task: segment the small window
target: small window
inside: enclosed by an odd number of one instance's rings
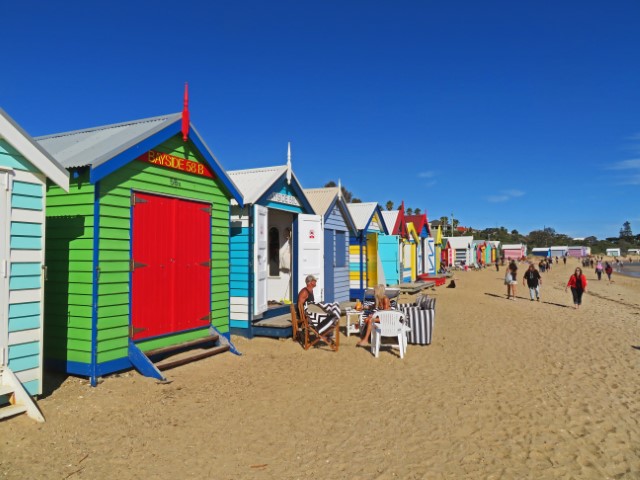
[[[335,246],[336,250],[335,265],[337,267],[346,267],[346,237],[345,232],[337,231],[335,235]]]
[[[269,229],[268,240],[268,249],[269,271],[269,276],[279,276],[280,265],[279,262],[279,251],[280,247],[279,232],[277,228],[273,227]]]

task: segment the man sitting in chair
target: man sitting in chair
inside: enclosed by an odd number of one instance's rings
[[[298,312],[306,314],[309,322],[317,331],[318,333],[323,334],[332,329],[340,319],[340,306],[336,303],[315,303],[313,290],[316,285],[318,279],[313,275],[308,275],[305,279],[306,286],[300,290],[297,301]],[[307,307],[308,304],[315,304],[327,313],[310,312]]]

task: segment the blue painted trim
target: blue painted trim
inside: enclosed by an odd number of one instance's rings
[[[253,336],[262,336],[276,338],[285,338],[292,337],[292,327],[279,328],[267,327],[255,327],[255,325],[252,329]]]
[[[91,365],[86,363],[53,359],[46,359],[45,364],[47,369],[51,369],[85,377],[90,377],[93,369]],[[127,356],[122,358],[102,363],[96,366],[96,375],[101,376],[112,373],[129,369],[133,366]]]
[[[350,213],[346,202],[342,199],[338,202],[336,198],[336,203],[338,203],[339,208],[342,214],[344,220],[351,233],[357,234],[357,228]],[[331,208],[328,212],[329,213],[331,212]]]
[[[93,234],[93,240],[92,289],[92,319],[91,342],[91,364],[90,379],[92,388],[97,386],[97,336],[98,314],[98,297],[99,267],[99,245],[100,223],[100,183],[96,182],[94,189],[94,198],[93,219],[94,223]]]
[[[231,197],[237,201],[240,207],[244,207],[244,200],[242,195],[225,171],[222,168],[210,151],[195,129],[191,128],[191,134],[189,138],[198,149],[214,172],[222,183]]]
[[[303,209],[302,213],[315,214],[313,208],[307,199],[302,188],[293,176],[290,186],[288,185],[296,195],[296,197],[300,202]],[[283,179],[287,176],[285,171],[281,176],[276,179],[272,184],[255,203],[264,206],[268,206],[267,196],[276,191],[274,187]]]
[[[143,140],[98,166],[90,168],[90,182],[94,184],[127,164],[141,155],[159,145],[177,134],[181,132],[181,119],[178,119],[161,130]],[[226,173],[213,156],[211,152],[194,128],[190,128],[191,134],[189,138],[199,151],[209,166],[223,185],[229,196],[233,198],[242,206],[244,201],[242,196]]]
[[[299,267],[299,260],[298,255],[299,247],[298,243],[299,219],[297,215],[294,219],[292,227],[292,248],[293,252],[292,265],[293,285],[292,292],[292,302],[297,302],[297,295],[302,287],[298,285]]]
[[[376,206],[365,227],[362,232],[367,232],[369,228],[369,226],[376,212],[378,213],[378,217],[380,221],[379,223],[381,228],[381,232],[388,235],[389,233],[385,222],[382,216],[382,210],[379,204],[376,204]],[[373,233],[381,233],[376,231],[377,232],[370,232]]]
[[[366,238],[365,233],[361,231],[359,240],[360,254],[360,290],[364,290],[364,272],[363,251],[363,239]]]
[[[228,233],[228,248],[229,248],[228,252],[229,256],[228,263],[229,270],[228,281],[228,290],[229,294],[228,309],[228,322],[229,322],[228,326],[229,330],[231,326],[231,310],[230,306],[231,302],[231,276],[230,278],[231,272],[231,207],[229,204],[228,209],[228,226],[229,224]],[[229,333],[228,341],[231,341]]]
[[[129,268],[129,288],[128,295],[129,305],[128,303],[129,309],[128,317],[129,319],[129,341],[131,341],[131,334],[133,325],[132,318],[132,309],[133,287],[133,273],[131,268]],[[134,206],[130,204],[130,212],[129,216],[130,224],[129,247],[130,254],[129,257],[129,261],[133,260],[133,243],[134,235],[133,220],[134,211],[133,213]],[[130,188],[130,199],[133,198],[134,190]]]
[[[231,340],[230,335],[226,334],[222,334],[219,330],[212,325],[210,328],[210,333],[219,335],[219,339],[218,343],[228,344],[232,353],[238,356],[242,356],[242,354],[234,345]]]
[[[147,377],[155,378],[162,381],[166,381],[166,379],[153,363],[137,346],[131,339],[129,339],[128,346],[128,358],[132,365],[143,375]]]
[[[252,205],[248,207],[249,232],[248,233],[249,237],[248,241],[249,249],[248,255],[250,268],[247,273],[248,278],[247,282],[248,288],[248,316],[248,327],[246,331],[247,332],[245,336],[250,339],[253,338],[252,327],[253,318],[254,316],[253,307],[255,296],[254,274],[253,274],[255,266],[254,267],[255,231],[255,220],[254,215],[255,211]]]
[[[251,339],[250,333],[250,329],[234,327],[230,327],[229,335],[230,334],[238,336],[245,338]]]
[[[105,177],[123,167],[138,157],[169,139],[181,131],[181,120],[178,120],[163,129],[124,151],[98,166],[90,168],[90,183],[95,184]]]

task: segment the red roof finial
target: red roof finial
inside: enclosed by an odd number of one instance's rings
[[[182,129],[183,141],[187,142],[189,131],[189,127],[190,123],[188,105],[188,84],[189,83],[185,82],[184,97],[184,101],[182,115]]]

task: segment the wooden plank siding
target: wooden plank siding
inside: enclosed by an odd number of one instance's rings
[[[222,189],[219,180],[190,174],[140,161],[133,161],[99,181],[100,202],[99,247],[97,364],[127,357],[130,317],[131,198],[132,192],[137,191],[200,201],[211,205],[211,256],[212,260],[211,297],[212,324],[223,333],[229,332],[229,198]],[[58,358],[66,350],[67,359],[89,363],[91,350],[92,253],[93,241],[93,186],[88,184],[85,172],[81,189],[77,185],[77,181],[72,182],[72,193],[65,198],[52,192],[47,199],[51,221],[65,211],[68,218],[75,219],[74,234],[64,227],[63,221],[53,222],[50,229],[53,236],[67,242],[69,251],[63,252],[60,243],[50,258],[61,259],[51,263],[50,278],[57,280],[52,289],[52,297],[57,293],[58,299],[46,298],[57,311],[50,323],[55,335],[55,348],[49,351]],[[201,163],[203,159],[190,143],[185,144],[178,135],[153,150]],[[206,329],[194,332],[184,332],[137,343],[142,350],[154,349],[207,335]],[[66,316],[56,301],[69,310]],[[65,277],[69,279],[67,288],[64,282]]]
[[[47,207],[46,244],[47,274],[45,301],[45,331],[44,354],[46,360],[91,363],[92,278],[93,256],[93,208],[94,186],[89,183],[88,169],[70,181],[70,189],[68,194],[58,186],[49,184],[47,189],[46,202]]]
[[[344,250],[345,265],[340,267],[336,264],[337,246],[336,241],[337,235],[334,235],[333,251],[329,252],[325,252],[325,255],[329,255],[333,256],[334,260],[333,264],[337,266],[334,267],[334,302],[341,302],[349,300],[349,285],[350,281],[349,272],[350,268],[348,239],[349,234],[349,230],[347,226],[342,213],[337,203],[336,203],[325,219],[324,226],[325,230],[333,230],[336,232],[343,232],[345,236]]]
[[[250,284],[250,260],[252,256],[250,242],[249,209],[232,206],[231,211],[230,250],[230,294],[231,310],[230,327],[235,328],[248,329],[250,316],[249,310]]]
[[[43,281],[42,276],[44,241],[44,192],[45,178],[43,174],[5,140],[0,140],[0,166],[13,169],[10,196],[5,197],[8,203],[0,202],[8,215],[0,226],[0,259],[7,262],[8,274],[4,281],[0,282],[6,290],[0,294],[0,319],[4,323],[0,327],[0,331],[5,337],[7,352],[6,364],[15,374],[30,395],[42,394],[42,295]]]

